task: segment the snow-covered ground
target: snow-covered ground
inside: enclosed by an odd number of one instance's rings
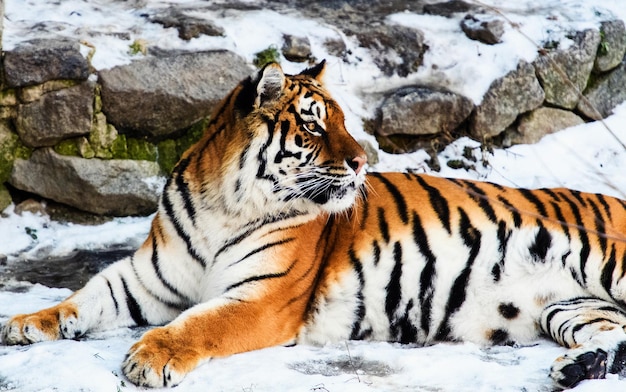
[[[277,347],[210,361],[191,373],[176,390],[183,391],[312,391],[316,392],[361,391],[552,391],[548,374],[551,362],[565,350],[545,340],[529,347],[482,348],[472,344],[440,344],[423,349],[384,343],[349,342],[321,347]],[[98,70],[130,62],[135,56],[129,54],[129,44],[137,38],[162,48],[197,49],[227,48],[252,61],[254,53],[273,44],[280,47],[283,33],[307,34],[315,57],[328,59],[327,85],[346,112],[348,129],[358,138],[377,142],[363,131],[362,118],[372,117],[372,105],[359,99],[359,91],[381,91],[403,82],[398,78],[384,78],[366,53],[349,37],[345,37],[354,58],[348,65],[327,53],[322,41],[341,35],[336,29],[315,21],[304,21],[295,14],[283,15],[271,11],[229,12],[196,11],[193,16],[209,16],[226,30],[226,37],[201,37],[184,43],[173,30],[149,23],[140,14],[176,3],[186,7],[207,5],[200,1],[28,0],[5,0],[3,47],[7,51],[28,37],[75,36],[96,47],[93,64]],[[565,33],[572,27],[591,26],[611,14],[626,20],[625,0],[484,0],[502,11],[516,26],[508,25],[504,43],[491,47],[466,40],[455,20],[401,13],[389,17],[391,22],[422,28],[430,48],[423,67],[408,79],[415,81],[439,81],[479,103],[491,81],[512,69],[519,59],[533,60],[538,41],[560,39],[566,45]],[[477,159],[474,170],[455,170],[444,165],[439,175],[479,179],[523,187],[564,186],[626,198],[626,149],[626,104],[622,104],[604,123],[585,124],[546,137],[538,144],[482,153],[477,142],[461,138],[440,154],[440,160],[462,159],[466,147],[472,148]],[[89,336],[87,340],[44,343],[26,347],[0,347],[0,391],[133,391],[138,389],[123,379],[119,366],[127,350],[143,330],[121,329]],[[65,225],[27,213],[17,216],[11,206],[0,219],[0,253],[8,256],[10,262],[67,254],[76,249],[100,249],[123,244],[139,245],[148,231],[150,218],[124,218],[99,226]],[[0,293],[0,324],[13,314],[35,311],[64,299],[71,291],[12,281]],[[413,170],[430,172],[424,162],[426,154],[419,152],[400,156],[380,153],[380,162],[369,170]],[[613,376],[606,380],[584,381],[577,389],[584,391],[626,391],[626,381]],[[298,73],[302,65],[282,62],[286,72]],[[118,38],[121,32],[130,33],[131,41]]]

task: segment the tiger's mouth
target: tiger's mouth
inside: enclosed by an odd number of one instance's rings
[[[311,201],[330,210],[338,210],[347,208],[354,203],[358,188],[362,185],[358,177],[348,176],[343,176],[330,180],[326,177],[318,177],[313,181],[310,179],[302,179],[298,184],[300,189],[297,196]]]
[[[318,204],[323,205],[327,203],[332,200],[341,200],[345,199],[348,195],[349,191],[353,191],[356,189],[356,185],[353,183],[347,186],[330,186],[323,190],[319,191],[311,190],[303,195],[305,197]]]

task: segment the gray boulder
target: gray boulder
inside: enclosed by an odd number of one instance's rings
[[[539,80],[545,92],[545,98],[547,103],[566,109],[571,109],[575,108],[587,83],[595,61],[597,49],[600,42],[600,34],[598,30],[589,29],[576,33],[572,38],[572,45],[566,49],[547,52],[539,57],[534,63]]]
[[[532,110],[540,106],[544,100],[544,93],[535,75],[533,66],[521,60],[516,70],[510,72],[503,77],[494,81],[484,96],[482,102],[477,106],[471,121],[470,130],[473,136],[480,140],[498,135],[516,120],[519,114]]]
[[[368,26],[355,33],[362,46],[369,49],[372,53],[372,57],[374,62],[383,73],[388,76],[395,74],[403,77],[416,71],[423,62],[423,57],[428,48],[424,41],[424,35],[420,30],[398,25],[387,25],[382,24],[374,26]]]
[[[590,118],[595,120],[599,120],[610,115],[615,107],[626,100],[626,59],[619,66],[608,73],[600,76],[587,89],[584,94],[584,99],[580,101],[577,108],[581,113]]]
[[[15,160],[9,183],[14,187],[91,213],[121,216],[130,215],[145,215],[156,211],[159,189],[159,167],[157,163],[145,161],[85,159],[77,157],[60,155],[48,148],[35,150],[29,160],[19,159]]]
[[[493,45],[501,42],[501,38],[505,31],[503,21],[492,16],[486,15],[472,15],[468,14],[461,22],[461,28],[468,38],[479,41],[486,44]]]
[[[600,32],[601,38],[597,54],[594,65],[594,71],[599,72],[606,72],[618,66],[621,62],[626,52],[626,28],[623,20],[613,20],[609,21],[601,22]]]
[[[92,124],[94,93],[94,83],[88,81],[72,87],[43,94],[40,99],[26,104],[18,105],[15,123],[16,129],[22,141],[28,146],[32,147],[51,146],[66,138],[89,134]]]
[[[576,125],[583,124],[585,121],[573,112],[556,108],[542,107],[520,116],[518,125],[516,130],[507,131],[505,138],[505,145],[520,144],[530,144],[537,143],[544,136]]]
[[[310,42],[307,37],[300,37],[292,35],[284,35],[283,38],[284,41],[282,49],[282,53],[285,58],[289,61],[296,62],[304,62],[310,59],[312,55]]]
[[[23,43],[12,50],[5,53],[4,64],[4,70],[7,86],[12,87],[22,87],[42,83],[47,81],[63,79],[68,80],[86,80],[89,75],[89,64],[80,52],[80,46],[78,42],[61,39],[34,39]]]
[[[451,132],[459,126],[471,113],[474,106],[471,100],[467,98],[449,91],[421,86],[407,86],[396,90],[383,101],[380,108],[380,120],[376,132],[380,135],[386,136],[399,134],[412,135],[428,135]]]
[[[148,16],[148,20],[151,22],[160,24],[167,28],[173,28],[177,29],[179,38],[188,41],[193,38],[197,38],[201,35],[216,36],[224,36],[224,30],[210,21],[202,18],[198,18],[187,15],[182,12],[176,7],[170,7],[152,16]]]
[[[152,57],[99,72],[99,81],[101,85],[102,109],[110,123],[123,132],[154,137],[162,137],[190,126],[202,118],[210,115],[217,103],[240,81],[252,72],[243,58],[229,51],[210,51],[208,52],[186,53],[175,56],[160,58]]]

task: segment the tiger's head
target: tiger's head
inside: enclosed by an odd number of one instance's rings
[[[222,187],[228,195],[227,209],[234,211],[245,209],[265,212],[269,214],[295,212],[311,213],[344,211],[353,205],[361,190],[365,177],[366,154],[345,128],[343,111],[323,87],[321,80],[325,67],[325,61],[296,75],[285,75],[278,64],[272,63],[245,80],[227,97],[216,115],[228,117],[219,121],[216,117],[214,133],[219,132],[231,141],[225,145],[221,167]]]

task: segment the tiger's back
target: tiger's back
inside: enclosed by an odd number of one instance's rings
[[[555,361],[551,375],[559,387],[570,387],[587,378],[597,378],[626,369],[626,289],[623,276],[626,268],[626,204],[619,199],[562,189],[531,190],[507,188],[494,184],[403,173],[365,173],[366,153],[345,129],[343,112],[321,84],[324,62],[297,75],[285,75],[277,64],[271,64],[240,83],[217,108],[202,139],[186,152],[167,181],[148,239],[134,255],[119,261],[92,278],[85,287],[58,305],[32,314],[14,316],[1,330],[4,344],[27,344],[50,340],[81,337],[89,331],[125,326],[162,325],[145,333],[130,349],[121,367],[127,378],[138,385],[154,387],[178,385],[199,363],[215,357],[282,344],[364,339],[426,344],[442,341],[471,341],[483,344],[528,343],[543,333],[571,350]]]

